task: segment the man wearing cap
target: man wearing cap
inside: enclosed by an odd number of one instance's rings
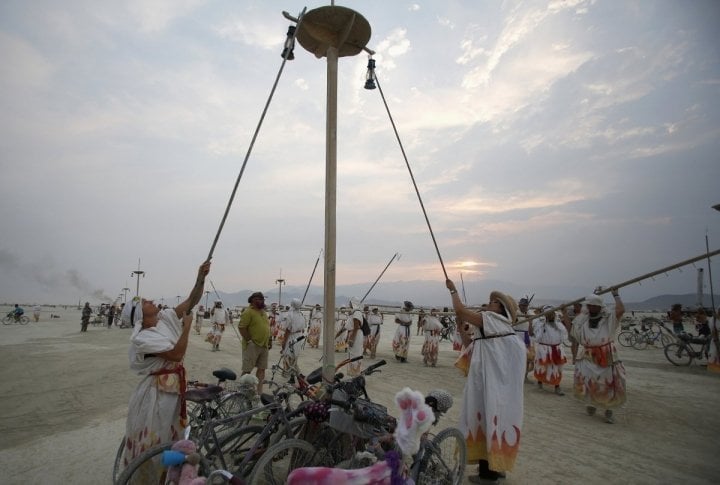
[[[268,352],[272,345],[269,319],[265,310],[265,296],[260,292],[255,292],[248,298],[249,306],[242,312],[238,326],[239,331],[243,339],[242,344],[243,353],[242,360],[242,375],[249,374],[255,367],[258,381],[258,394],[262,394],[265,373],[268,363]]]
[[[616,288],[611,291],[616,304],[614,310],[606,309],[602,297],[594,294],[585,298],[585,307],[581,313],[572,320],[571,333],[582,347],[579,351],[575,364],[574,391],[575,396],[585,402],[587,415],[594,416],[597,406],[605,409],[604,417],[607,423],[614,423],[614,418],[612,409],[622,405],[626,401],[625,370],[618,356],[614,343],[621,318],[624,313],[624,306]],[[568,326],[569,318],[564,310],[563,323]]]
[[[410,301],[405,301],[401,312],[395,315],[395,322],[398,326],[392,342],[392,346],[396,359],[402,363],[406,363],[410,341],[410,329],[412,325],[412,314],[408,313],[415,307]]]
[[[450,292],[457,321],[468,323],[468,329],[464,324],[458,325],[464,346],[463,352],[455,365],[466,373],[467,378],[463,393],[459,428],[466,438],[468,463],[479,463],[478,475],[468,477],[472,483],[483,483],[496,481],[507,471],[512,470],[519,450],[523,417],[524,374],[526,358],[525,345],[516,337],[512,324],[517,320],[517,305],[511,297],[498,291],[492,291],[486,310],[478,312],[465,307],[459,297],[454,283],[448,279],[446,285]]]
[[[379,342],[381,333],[381,326],[383,323],[383,316],[379,312],[377,307],[373,307],[367,318],[371,331],[368,337],[368,348],[370,352],[370,357],[375,359],[376,355],[377,346]]]
[[[539,389],[542,389],[544,384],[553,385],[555,394],[560,396],[565,395],[560,387],[562,376],[563,365],[567,362],[562,343],[567,338],[568,332],[564,324],[557,322],[555,311],[549,306],[543,306],[543,315],[533,320],[530,329],[530,335],[535,339],[534,375]]]

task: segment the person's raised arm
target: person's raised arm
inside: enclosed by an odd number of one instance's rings
[[[209,273],[211,261],[207,260],[200,265],[196,281],[187,299],[178,305],[175,309],[177,315],[180,319],[187,313],[197,304],[198,304],[203,294],[205,278]]]
[[[453,306],[456,316],[456,320],[460,322],[460,326],[463,322],[471,324],[482,329],[483,323],[482,315],[466,308],[461,301],[454,283],[451,279],[446,279],[446,286],[450,291]]]
[[[186,353],[192,320],[192,314],[186,314],[182,316],[182,321],[183,325],[181,335],[172,350],[156,354],[159,356],[169,361],[178,362],[182,361]]]

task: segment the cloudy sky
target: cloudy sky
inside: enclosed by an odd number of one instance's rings
[[[720,213],[710,208],[720,202],[720,38],[720,3],[713,0],[567,1],[349,1],[336,3],[359,11],[373,27],[368,47],[376,52],[377,76],[396,125],[448,275],[469,285],[487,279],[511,282],[532,292],[538,286],[590,287],[613,284],[703,253],[707,236],[711,250],[720,247]],[[136,288],[130,273],[140,265],[146,273],[140,292],[157,298],[188,294],[197,267],[207,256],[282,62],[280,54],[289,22],[280,14],[327,6],[330,2],[189,0],[67,1],[7,0],[0,3],[0,301],[67,302],[117,296],[123,287]],[[211,277],[218,290],[270,289],[281,276],[290,285],[305,285],[324,244],[326,62],[297,45],[294,60],[285,64],[215,250]],[[435,280],[444,292],[443,271],[408,170],[379,90],[363,90],[368,55],[340,58],[338,87],[337,284],[372,282],[396,252],[402,255],[382,277],[388,281]],[[692,266],[623,290],[629,299],[696,291],[696,270]],[[313,283],[322,285],[322,258]]]

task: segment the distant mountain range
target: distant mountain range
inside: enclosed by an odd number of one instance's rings
[[[390,306],[401,306],[404,301],[409,300],[418,308],[442,307],[451,306],[450,298],[444,282],[420,280],[378,283],[364,301],[369,305]],[[675,295],[661,295],[637,302],[624,301],[627,310],[667,310],[673,303],[680,303],[686,308],[696,308],[698,298],[697,294],[679,294]],[[548,286],[539,289],[530,306],[555,305],[592,293],[592,288]],[[510,283],[490,280],[466,285],[467,304],[478,304],[484,302],[491,291],[496,288],[500,288],[517,298],[525,296],[519,286]],[[268,304],[279,302],[283,305],[288,305],[293,298],[303,299],[305,286],[282,286],[281,295],[277,288],[261,289]],[[371,283],[365,284],[341,285],[336,286],[335,307],[347,306],[351,297],[362,298],[370,289]],[[220,298],[226,306],[246,306],[249,295],[258,290],[242,290],[232,293],[218,291]],[[311,286],[305,297],[305,305],[323,304],[323,292],[322,287]],[[702,300],[704,307],[712,307],[710,295],[704,294]],[[207,298],[210,304],[219,298],[211,293]],[[720,307],[720,295],[715,295],[715,305]],[[611,298],[606,294],[606,301],[610,302]]]

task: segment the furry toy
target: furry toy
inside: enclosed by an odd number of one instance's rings
[[[180,464],[171,466],[168,470],[167,477],[167,483],[175,485],[204,485],[206,481],[204,477],[198,477],[197,472],[200,455],[196,453],[196,447],[195,443],[189,440],[179,440],[172,445],[171,450],[185,454],[185,460]]]
[[[412,460],[412,456],[419,451],[421,437],[432,425],[435,418],[432,408],[425,403],[423,394],[406,387],[397,393],[395,397],[395,401],[401,413],[394,436],[398,445],[402,451],[405,460]]]

